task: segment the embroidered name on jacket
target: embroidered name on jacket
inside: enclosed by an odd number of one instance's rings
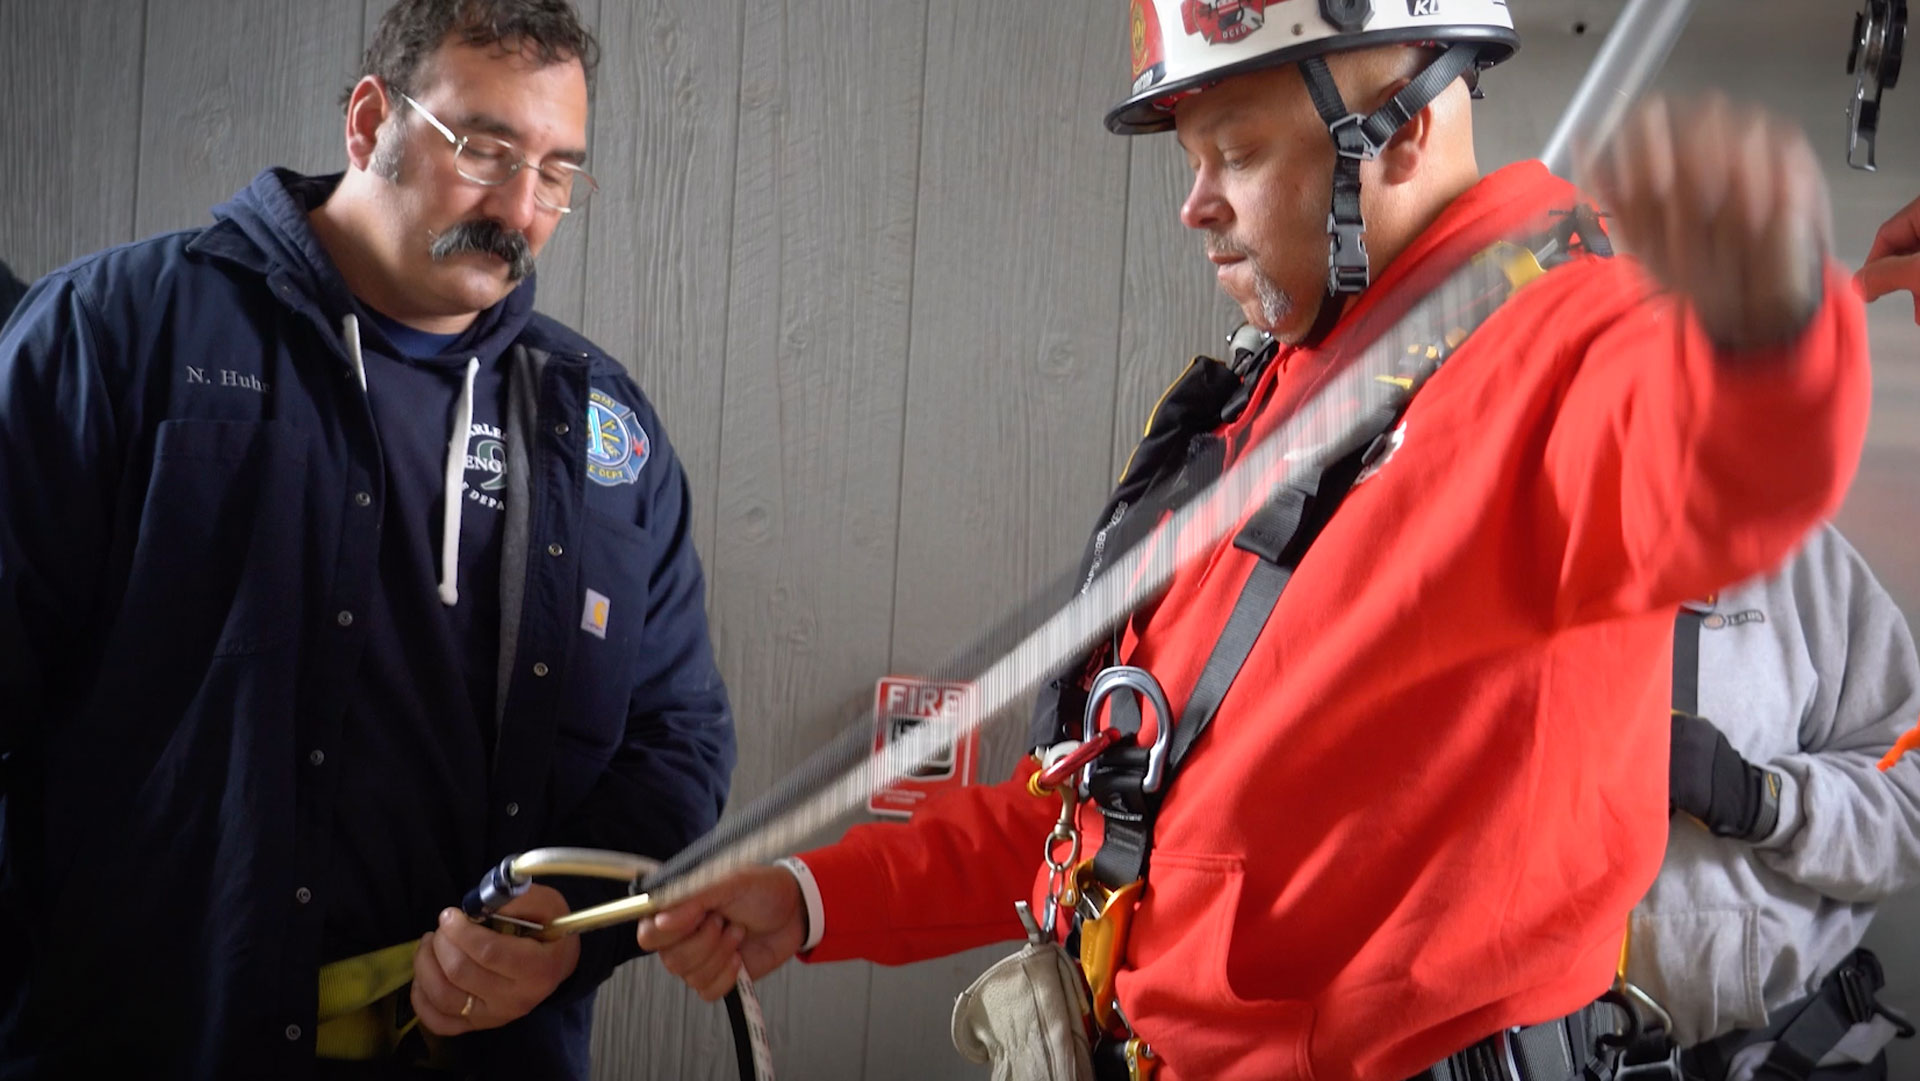
[[[186,383],[190,385],[202,385],[244,389],[264,394],[270,391],[271,385],[257,375],[226,369],[207,369],[190,366],[186,367]]]
[[[588,431],[588,476],[597,483],[608,486],[635,483],[650,454],[650,441],[631,409],[599,390],[591,390],[587,409]]]

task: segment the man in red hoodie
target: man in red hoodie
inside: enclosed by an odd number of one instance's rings
[[[1665,842],[1670,625],[1677,604],[1774,566],[1842,498],[1864,438],[1869,391],[1863,312],[1845,271],[1828,258],[1828,205],[1817,165],[1799,133],[1725,102],[1639,111],[1588,173],[1629,256],[1614,258],[1575,189],[1529,162],[1481,178],[1472,149],[1470,94],[1478,74],[1517,45],[1497,0],[1306,5],[1266,19],[1266,5],[1134,0],[1134,91],[1107,119],[1118,133],[1174,130],[1194,173],[1181,221],[1200,234],[1224,288],[1274,343],[1237,357],[1243,384],[1168,462],[1231,459],[1293,408],[1336,353],[1363,345],[1473,255],[1517,236],[1554,268],[1522,285],[1475,330],[1435,343],[1447,360],[1340,485],[1323,485],[1304,515],[1324,519],[1312,545],[1248,543],[1249,531],[1185,568],[1080,674],[1119,664],[1144,670],[1167,698],[1177,773],[1149,798],[1116,750],[1075,818],[1096,866],[1079,884],[1132,919],[1112,973],[1092,972],[1102,1042],[1151,1054],[1160,1078],[1359,1081],[1610,1078],[1610,1055],[1595,1037],[1617,1019],[1593,1004],[1612,984],[1630,911],[1656,875]],[[1057,895],[1038,859],[1062,802],[1028,794],[1029,765],[1011,782],[929,801],[908,824],[859,826],[834,845],[733,877],[641,925],[640,941],[705,997],[718,997],[740,965],[759,976],[793,956],[906,963],[1022,935],[1016,899],[1043,915]],[[1121,751],[1154,744],[1161,717],[1095,709],[1091,726],[1134,730]],[[1274,565],[1294,571],[1275,602],[1243,603]],[[1249,632],[1244,658],[1220,667],[1229,622]],[[1089,683],[1068,677],[1059,714],[1070,723]]]

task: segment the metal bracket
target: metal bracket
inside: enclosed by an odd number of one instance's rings
[[[1849,121],[1848,162],[1853,169],[1876,171],[1875,153],[1882,93],[1897,84],[1902,62],[1907,21],[1907,0],[1866,0],[1864,10],[1856,14],[1852,45],[1846,70],[1857,78],[1848,111]]]
[[[1149,750],[1148,765],[1140,788],[1144,794],[1158,791],[1163,778],[1172,737],[1174,718],[1163,691],[1152,675],[1142,668],[1131,666],[1113,666],[1100,671],[1090,688],[1085,713],[1085,731],[1092,731],[1099,708],[1108,697],[1118,692],[1133,694],[1144,709],[1149,706],[1154,710],[1155,738]],[[1096,760],[1089,760],[1082,768],[1080,787],[1083,791],[1090,789]]]
[[[1320,0],[1319,6],[1323,18],[1342,32],[1353,33],[1363,30],[1373,14],[1372,0]]]

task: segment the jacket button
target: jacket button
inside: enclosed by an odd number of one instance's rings
[[[350,611],[342,610],[336,615],[336,621],[340,627],[347,627],[351,626],[354,620],[354,616]]]
[[[550,556],[557,557],[563,555],[563,547],[557,543],[552,543],[547,547],[547,551]]]
[[[519,808],[517,802],[508,802],[505,807],[505,813],[510,817],[518,816]]]
[[[533,666],[532,671],[536,677],[545,677],[550,671],[549,667],[543,662],[536,662]]]
[[[318,766],[323,764],[325,760],[325,755],[322,750],[316,749],[309,754],[309,761],[311,765]]]
[[[563,421],[556,424],[554,428],[556,435],[563,436],[567,435],[570,431],[570,425]]]
[[[296,889],[295,894],[296,901],[300,904],[304,905],[310,902],[312,898],[312,894],[309,888],[303,886]]]
[[[354,500],[357,506],[364,508],[370,506],[372,502],[371,494],[365,491],[360,491],[355,493]]]
[[[285,1030],[285,1036],[288,1041],[299,1041],[302,1035],[302,1030],[300,1026],[296,1024],[289,1024]]]

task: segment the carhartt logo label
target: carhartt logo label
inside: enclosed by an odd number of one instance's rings
[[[1703,618],[1701,624],[1704,629],[1715,630],[1752,623],[1766,623],[1766,616],[1762,610],[1751,610],[1722,614],[1710,614]]]
[[[610,598],[592,589],[586,589],[581,629],[605,640],[610,609]]]

